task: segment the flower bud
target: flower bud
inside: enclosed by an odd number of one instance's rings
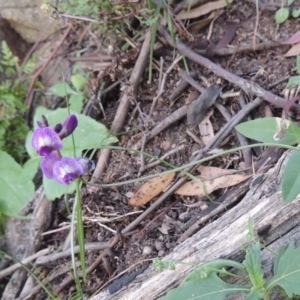
[[[63,124],[62,127],[61,131],[58,133],[60,138],[62,139],[72,134],[73,132],[76,128],[78,124],[78,121],[76,116],[74,115],[69,115]]]

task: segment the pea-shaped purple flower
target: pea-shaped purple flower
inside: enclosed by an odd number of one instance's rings
[[[53,172],[54,178],[58,183],[63,184],[69,184],[79,177],[84,173],[83,169],[81,165],[76,159],[68,157],[64,157],[59,161],[55,162],[53,166]]]
[[[76,128],[78,124],[78,121],[76,116],[74,115],[69,115],[62,125],[61,124],[57,124],[54,129],[58,134],[61,139],[63,139],[68,136],[71,135]]]
[[[52,179],[54,178],[53,169],[54,164],[61,159],[61,156],[57,151],[53,151],[53,152],[43,158],[40,165],[43,173],[47,178]]]
[[[62,149],[63,145],[61,140],[57,133],[52,129],[49,127],[45,127],[43,128],[39,128],[34,131],[32,138],[32,147],[36,150],[37,150],[39,155],[44,156],[45,156],[49,155],[52,151],[56,151]]]

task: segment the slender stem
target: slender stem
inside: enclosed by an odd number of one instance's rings
[[[266,146],[273,147],[279,147],[291,150],[300,151],[300,148],[288,145],[279,144],[271,143],[255,143],[257,144],[247,145],[228,150],[223,151],[219,153],[201,159],[184,165],[180,167],[175,167],[165,161],[161,161],[173,168],[172,169],[158,174],[160,175],[155,174],[142,177],[139,178],[111,184],[96,184],[89,182],[84,182],[89,185],[101,188],[107,188],[117,186],[121,186],[125,184],[136,183],[134,182],[143,181],[160,176],[162,176],[179,171],[182,172],[187,168],[198,164],[206,162],[223,155],[236,152],[244,149],[258,147]],[[106,146],[106,148],[118,150],[124,150],[124,147]],[[129,151],[133,151],[137,153],[141,153],[141,151],[133,149],[126,149]],[[142,153],[145,155],[150,156],[148,153]]]

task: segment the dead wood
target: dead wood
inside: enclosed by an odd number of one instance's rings
[[[42,233],[47,230],[52,220],[53,202],[47,200],[43,191],[43,186],[36,193],[37,197],[35,200],[33,214],[31,220],[17,220],[12,218],[7,220],[5,236],[6,238],[6,244],[9,249],[4,246],[4,250],[16,258],[21,261],[27,257],[36,253],[40,248],[42,241]],[[23,267],[13,274],[3,293],[2,300],[12,300],[16,299],[27,277],[27,272]]]
[[[199,231],[193,236],[176,247],[173,252],[164,258],[200,265],[217,258],[229,258],[241,261],[245,255],[241,249],[247,244],[245,237],[248,232],[247,222],[250,216],[253,220],[255,229],[258,230],[268,224],[272,226],[264,240],[266,246],[277,248],[282,244],[286,244],[294,239],[299,243],[300,237],[298,226],[300,219],[300,199],[299,195],[292,203],[284,203],[281,196],[281,190],[280,186],[282,178],[283,171],[290,153],[286,152],[274,167],[264,174],[260,174],[253,180],[249,191],[241,202],[217,220],[211,223]],[[152,265],[145,271],[131,282],[128,286],[122,288],[111,296],[107,290],[101,292],[91,300],[118,299],[123,299],[146,300],[156,299],[179,284],[185,276],[189,274],[193,267],[181,264],[178,264],[175,271],[168,270],[158,273]],[[266,275],[270,275],[272,262],[269,254],[265,252],[263,258]]]
[[[257,84],[253,82],[244,79],[224,69],[206,58],[199,55],[190,49],[184,44],[178,40],[175,44],[166,29],[162,25],[158,25],[158,30],[172,47],[174,46],[184,55],[199,64],[203,66],[212,71],[216,75],[221,77],[239,87],[249,94],[253,94],[257,96],[278,107],[283,108],[286,103],[285,99],[265,90]],[[300,106],[293,104],[290,108],[296,113],[300,113]]]

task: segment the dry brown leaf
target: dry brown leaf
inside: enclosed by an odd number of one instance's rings
[[[210,121],[210,117],[213,113],[214,110],[212,108],[205,116],[204,120],[202,121],[201,122],[198,127],[201,135],[201,138],[204,144],[207,145],[214,137],[214,132],[212,124]]]
[[[202,180],[209,180],[214,179],[221,176],[229,175],[235,173],[236,173],[236,171],[231,169],[224,169],[216,167],[207,166],[203,166],[201,165],[198,169],[198,170],[201,174],[200,176]]]
[[[207,193],[209,196],[209,194],[218,189],[233,186],[249,178],[249,176],[238,174],[233,174],[231,175],[227,175],[219,177],[214,179],[208,180],[204,180],[203,183],[205,184],[206,192],[206,194],[201,183],[197,183],[199,182],[191,181],[187,182],[176,191],[175,194],[186,196],[205,196]],[[199,178],[200,180],[200,176],[196,176]]]
[[[287,57],[296,56],[300,54],[300,43],[298,43],[296,44],[290,48],[290,49],[285,55],[284,53],[284,57]]]
[[[213,11],[227,6],[226,0],[218,0],[220,1],[215,1],[207,3],[203,5],[193,8],[189,11],[187,11],[185,10],[180,12],[177,16],[180,19],[191,19],[199,17],[207,14]],[[233,0],[228,0],[227,2],[232,4]]]
[[[150,201],[159,194],[170,184],[173,179],[175,175],[175,173],[171,173],[166,175],[153,178],[140,187],[136,193],[130,198],[128,204],[132,206],[140,206],[144,205]]]
[[[193,23],[188,26],[187,29],[191,34],[195,34],[199,33],[200,30],[210,24],[213,19],[214,19],[217,14],[214,10],[208,17],[204,19]]]

